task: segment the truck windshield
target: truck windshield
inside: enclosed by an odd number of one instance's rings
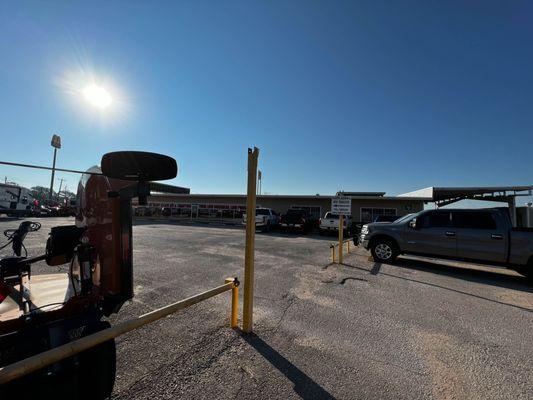
[[[394,221],[394,223],[401,223],[412,218],[415,215],[413,214],[409,214],[407,215],[402,217]]]
[[[326,213],[325,218],[328,219],[339,219],[339,215],[338,214],[328,213],[330,212]]]
[[[270,213],[268,209],[256,209],[256,215],[270,215]]]

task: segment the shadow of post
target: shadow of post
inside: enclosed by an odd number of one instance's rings
[[[374,265],[370,271],[370,274],[374,275],[378,275],[379,272],[381,268],[382,264],[377,262],[374,262]]]
[[[382,276],[403,280],[429,286],[453,292],[472,297],[507,306],[529,312],[533,312],[533,309],[521,306],[516,304],[508,303],[479,295],[433,283],[383,272],[378,273]],[[522,290],[531,293],[533,289],[532,287],[516,285],[512,286],[493,282],[492,284],[498,286],[518,290]],[[372,274],[373,266],[372,270],[351,264],[343,263],[342,266],[365,271]],[[499,275],[492,272],[475,270],[465,270],[466,273],[473,273],[481,275]],[[500,278],[508,280],[516,280],[521,277],[507,276],[499,274]],[[402,268],[417,269],[410,266],[402,266],[398,261],[394,264],[390,264]],[[461,268],[439,265],[444,268],[452,268],[462,270]],[[481,281],[476,280],[476,282],[488,284],[491,284],[490,282],[481,280]],[[427,272],[436,272],[428,269],[422,269]],[[416,261],[419,263],[426,263],[423,261]],[[454,276],[460,278],[460,276]],[[466,279],[464,276],[462,279]]]
[[[316,382],[269,345],[263,340],[255,334],[245,335],[244,333],[242,336],[244,340],[268,361],[273,366],[277,369],[294,384],[294,391],[303,399],[309,400],[313,399],[320,400],[335,400],[335,397],[333,396]]]

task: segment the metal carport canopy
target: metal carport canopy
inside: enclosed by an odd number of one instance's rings
[[[397,197],[416,197],[423,198],[429,202],[435,202],[440,207],[465,199],[504,202],[514,201],[515,196],[528,196],[532,194],[533,185],[527,186],[511,186],[489,187],[430,187],[399,195]]]

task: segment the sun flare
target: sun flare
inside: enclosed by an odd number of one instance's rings
[[[83,91],[83,95],[88,102],[92,105],[98,108],[103,109],[107,108],[112,104],[113,100],[109,92],[104,88],[95,84],[89,84]]]

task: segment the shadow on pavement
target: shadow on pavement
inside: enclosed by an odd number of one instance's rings
[[[277,369],[294,384],[294,390],[302,399],[309,400],[313,399],[322,400],[335,400],[335,397],[333,396],[321,386],[297,367],[284,357],[258,336],[254,334],[247,335],[243,334],[242,336],[244,340],[268,361],[273,366]]]
[[[215,221],[189,220],[182,220],[159,218],[137,218],[139,217],[133,219],[133,226],[154,225],[166,225],[183,226],[224,229],[231,229],[245,231],[244,227],[240,224],[219,222]],[[291,238],[298,237],[306,237],[317,241],[336,242],[334,237],[321,236],[314,232],[306,234],[296,231],[281,232],[277,230],[273,230],[269,232],[263,232],[260,230],[256,230],[256,236],[266,236]]]
[[[509,275],[503,274],[494,269],[494,271],[474,269],[471,268],[431,262],[423,260],[406,258],[399,258],[392,265],[403,268],[428,272],[440,275],[452,277],[472,282],[485,284],[527,292],[533,294],[533,286],[529,285],[525,277],[517,275]]]
[[[256,231],[256,235],[265,236],[280,237],[289,238],[302,237],[311,239],[319,241],[329,242],[330,243],[335,242],[335,238],[328,237],[324,236],[321,236],[314,232],[312,233],[303,233],[296,231],[279,232],[279,231],[262,232]]]
[[[382,264],[377,262],[374,262],[374,265],[370,271],[371,274],[374,275],[378,275],[382,266]]]
[[[230,223],[219,222],[211,221],[193,221],[187,220],[167,219],[163,218],[156,218],[152,219],[146,218],[133,218],[132,222],[134,226],[139,225],[164,225],[187,226],[197,227],[218,228],[225,228],[243,230],[243,226]]]
[[[491,285],[516,290],[533,293],[533,288],[526,283],[526,278],[519,276],[511,276],[488,271],[470,269],[441,264],[436,264],[429,262],[419,260],[407,259],[397,259],[395,263],[390,265],[402,268],[419,270],[448,276],[473,282]],[[390,277],[450,291],[480,299],[533,313],[533,309],[485,297],[479,295],[456,289],[433,283],[405,277],[392,274],[381,271],[378,275]],[[378,268],[375,262],[372,270],[351,264],[343,263],[342,266],[353,268],[368,272],[372,274]],[[381,268],[381,263],[378,267]]]

